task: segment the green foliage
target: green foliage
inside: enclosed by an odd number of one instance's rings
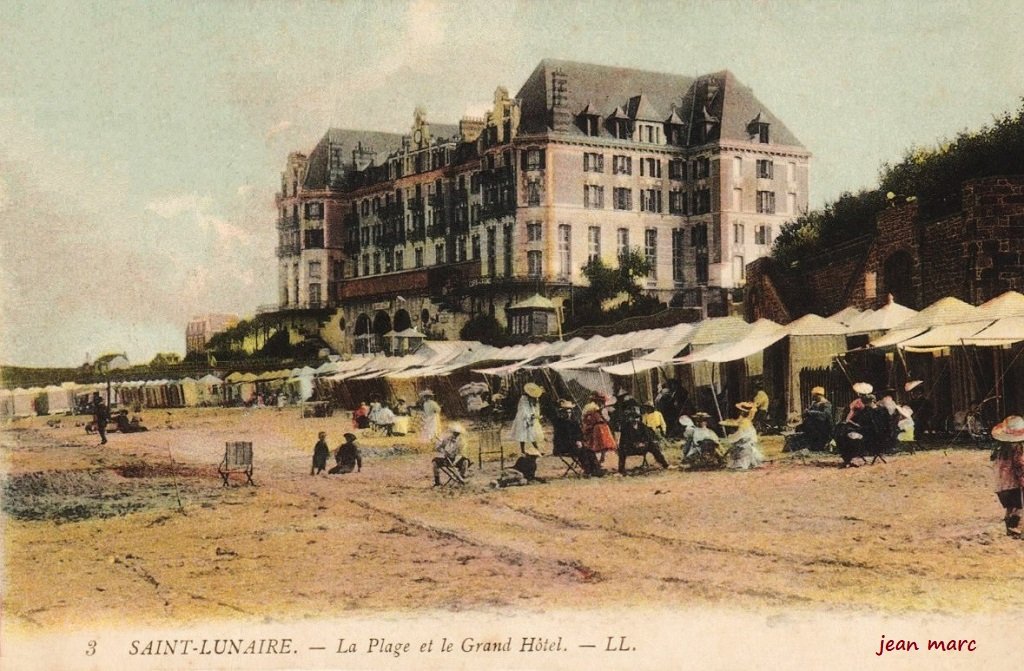
[[[182,359],[179,354],[171,352],[163,352],[155,355],[148,365],[150,368],[159,369],[163,369],[175,366],[181,363]]]
[[[264,345],[259,351],[259,356],[263,357],[278,358],[284,358],[293,356],[295,352],[295,348],[291,345],[288,332],[285,330],[280,330],[270,337]]]
[[[504,330],[496,318],[488,314],[478,314],[470,319],[463,327],[460,332],[460,340],[478,341],[489,344],[499,341],[505,335]]]
[[[656,299],[646,295],[641,282],[651,273],[652,267],[640,250],[635,248],[620,257],[618,267],[609,266],[600,259],[591,260],[582,271],[589,285],[575,290],[570,310],[567,316],[567,331],[584,326],[609,324],[626,318],[651,314],[664,306]],[[620,297],[623,301],[606,309],[605,304]]]
[[[918,199],[920,215],[926,218],[941,217],[961,209],[961,187],[965,180],[992,176],[1024,174],[1024,103],[1016,114],[1005,113],[990,125],[973,132],[965,130],[953,141],[931,148],[910,148],[899,163],[882,165],[879,178],[879,188],[852,194],[847,192],[820,210],[811,211],[786,224],[774,242],[772,256],[787,268],[803,259],[812,259],[823,250],[864,235],[874,235],[876,215],[890,203],[889,194],[893,195],[892,204],[897,204],[911,197]]]

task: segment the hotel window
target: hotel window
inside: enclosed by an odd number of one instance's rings
[[[591,136],[599,136],[599,120],[597,116],[585,115],[582,118],[583,129],[586,135]]]
[[[643,189],[640,191],[641,197],[640,207],[641,211],[658,212],[662,212],[662,192],[658,189]]]
[[[669,178],[676,180],[684,180],[686,177],[686,162],[682,159],[671,159],[669,162]]]
[[[614,209],[621,210],[632,210],[632,190],[628,188],[613,188]]]
[[[461,262],[466,260],[466,241],[465,237],[460,236],[457,240],[457,260]]]
[[[647,278],[654,281],[657,277],[657,229],[645,229],[645,258],[651,268]]]
[[[742,176],[742,157],[738,156],[733,158],[733,172],[734,176],[738,178]]]
[[[539,170],[544,168],[544,163],[543,150],[532,148],[526,150],[524,153],[524,166],[526,170]]]
[[[772,191],[757,191],[757,212],[765,214],[775,214],[775,193]]]
[[[530,180],[527,184],[527,206],[532,207],[540,206],[541,202],[540,193],[540,184],[539,180]]]
[[[693,164],[694,179],[703,179],[708,177],[710,173],[710,161],[706,156],[695,160]]]
[[[436,243],[435,246],[435,265],[440,265],[446,263],[445,252],[445,245],[442,243]]]
[[[669,192],[669,214],[683,215],[686,214],[686,193],[680,190],[673,190]]]
[[[527,257],[528,275],[531,277],[540,277],[542,274],[542,251],[527,251]]]
[[[380,253],[373,253],[373,270],[374,274],[381,274],[381,257]]]
[[[734,188],[732,194],[732,209],[735,211],[742,211],[742,200],[743,190],[740,188]]]
[[[321,276],[321,263],[318,261],[310,261],[308,264],[308,275],[310,279],[319,279]]]
[[[491,227],[486,229],[487,239],[486,245],[487,247],[487,272],[489,276],[496,276],[496,232],[495,228]]]
[[[306,219],[319,219],[323,218],[323,205],[319,202],[311,202],[306,204]]]
[[[535,221],[533,222],[528,222],[526,227],[527,229],[527,242],[542,242],[542,222]]]
[[[364,277],[370,274],[370,258],[368,254],[364,254],[362,258],[362,273]]]
[[[394,268],[396,271],[400,271],[404,270],[404,250],[396,250],[394,257]]]
[[[703,214],[711,211],[711,204],[710,189],[702,189],[695,192],[693,203],[694,214]]]
[[[603,154],[599,153],[588,152],[583,154],[584,162],[584,171],[589,172],[595,172],[599,173],[603,172]]]
[[[673,278],[674,282],[679,283],[684,282],[684,270],[685,258],[684,254],[685,246],[685,230],[681,229],[676,229],[672,231],[672,258]]]
[[[503,234],[504,276],[511,277],[513,273],[513,228],[512,224],[505,224],[503,227]]]
[[[623,174],[628,175],[632,174],[631,169],[631,156],[613,155],[613,174]]]
[[[424,263],[424,257],[423,248],[417,247],[414,251],[414,265],[416,268],[423,267]]]
[[[480,235],[473,235],[471,238],[471,259],[476,260],[480,259],[481,250]]]
[[[744,257],[740,256],[736,256],[733,260],[733,271],[734,281],[739,282],[745,281],[745,268]]]
[[[734,244],[738,244],[740,245],[744,244],[745,232],[745,228],[743,223],[734,224]]]
[[[321,284],[317,283],[311,283],[309,286],[309,302],[311,306],[319,306],[321,299]]]
[[[603,209],[603,187],[594,185],[584,185],[584,207],[592,209]]]
[[[642,158],[640,161],[640,175],[643,176],[654,177],[658,178],[662,177],[662,169],[660,160],[655,158]]]
[[[363,216],[368,216],[370,212],[370,201],[367,199],[363,199],[361,207],[361,211]]]
[[[770,160],[757,160],[757,178],[773,179],[773,162]]]
[[[559,224],[558,230],[559,276],[568,277],[572,275],[571,258],[571,226],[567,224]]]
[[[797,207],[796,206],[796,193],[787,193],[787,214],[796,214]]]
[[[757,124],[757,134],[759,143],[763,143],[765,144],[769,143],[770,138],[769,135],[769,124],[765,123]]]
[[[590,226],[588,229],[588,262],[601,258],[600,235],[600,227],[596,226]]]
[[[772,243],[771,227],[767,225],[758,225],[755,230],[755,244],[762,245],[768,245]]]
[[[627,255],[629,251],[629,231],[625,228],[618,228],[616,234],[616,248],[617,258],[621,258]]]
[[[795,181],[796,175],[796,162],[787,162],[787,181],[791,182]]]

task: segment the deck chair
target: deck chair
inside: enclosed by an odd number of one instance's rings
[[[226,488],[229,484],[229,477],[231,473],[242,473],[246,476],[247,484],[254,485],[252,477],[253,469],[253,450],[251,442],[226,442],[225,455],[218,468],[218,471]]]
[[[583,466],[580,462],[579,458],[574,454],[556,454],[555,456],[560,460],[565,469],[561,477],[565,478],[571,475],[578,477],[582,477],[584,470]]]
[[[500,469],[504,471],[504,456],[503,447],[501,439],[501,426],[488,427],[479,432],[478,453],[478,470],[482,470],[483,455],[499,454],[500,465]]]
[[[466,480],[461,474],[456,463],[449,458],[445,457],[436,457],[435,459],[441,478],[441,487],[445,487],[466,484]]]

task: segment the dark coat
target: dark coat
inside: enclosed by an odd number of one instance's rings
[[[313,456],[313,469],[325,469],[330,451],[328,446],[325,440],[320,440],[315,444]]]
[[[569,455],[576,454],[579,449],[576,442],[583,442],[583,434],[580,422],[573,414],[566,416],[560,412],[553,420],[553,455]]]

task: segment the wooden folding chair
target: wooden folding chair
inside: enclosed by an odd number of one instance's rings
[[[566,455],[560,454],[554,456],[557,456],[565,467],[565,469],[561,477],[565,478],[573,475],[580,478],[584,472],[583,466],[575,455]]]
[[[478,470],[482,469],[483,456],[496,454],[499,455],[500,465],[500,469],[504,471],[504,456],[503,447],[501,439],[501,426],[489,426],[478,433],[479,438],[478,447]]]
[[[440,475],[444,476],[441,482],[441,487],[453,486],[457,485],[461,486],[466,484],[466,480],[461,474],[457,465],[448,458],[438,458],[437,462]]]
[[[218,471],[222,478],[224,487],[229,486],[229,477],[231,473],[242,473],[246,476],[247,484],[255,486],[252,478],[253,470],[253,448],[251,442],[235,441],[226,443],[224,458],[218,467]]]

